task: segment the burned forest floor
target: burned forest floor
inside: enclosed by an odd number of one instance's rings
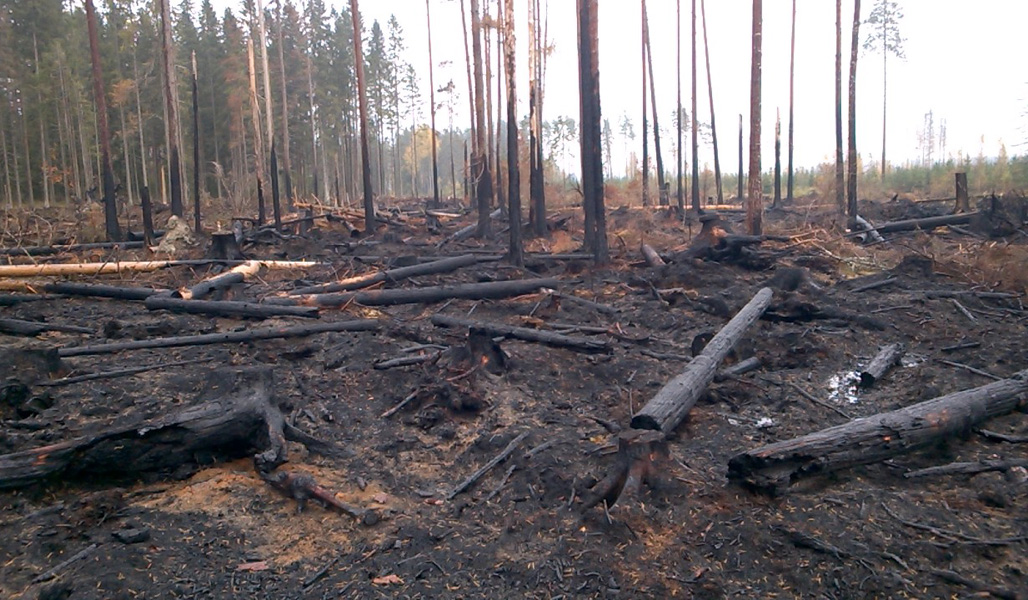
[[[0,377],[0,596],[7,598],[818,598],[1028,598],[1028,421],[1022,408],[888,460],[805,478],[770,495],[728,480],[728,459],[747,450],[1003,379],[1028,368],[1028,230],[1021,220],[999,235],[972,224],[888,235],[878,243],[845,234],[812,199],[765,214],[765,238],[728,253],[703,252],[700,223],[658,209],[612,208],[607,219],[613,261],[599,268],[581,253],[581,209],[554,211],[548,238],[527,240],[525,268],[505,261],[505,220],[495,218],[490,242],[451,237],[476,218],[454,204],[427,215],[420,202],[396,200],[379,207],[387,224],[368,237],[350,233],[364,223],[355,213],[315,207],[316,218],[273,231],[246,224],[241,249],[247,260],[316,261],[316,266],[266,268],[210,295],[209,300],[316,306],[316,318],[274,315],[266,319],[168,312],[145,301],[87,297],[46,291],[57,281],[159,290],[187,289],[236,265],[209,261],[208,241],[163,250],[88,248],[29,256],[8,250],[3,264],[98,263],[171,259],[192,261],[149,272],[0,278]],[[649,483],[610,502],[584,508],[618,460],[618,438],[636,411],[681,371],[710,338],[764,286],[775,292],[770,305],[720,367],[758,357],[759,370],[717,378],[651,460]],[[285,419],[288,459],[276,471],[295,475],[359,513],[352,515],[297,489],[280,490],[254,465],[269,436],[227,437],[188,447],[179,464],[168,464],[180,435],[166,419],[235,393],[211,383],[226,371],[252,376],[254,367],[271,372],[270,402]],[[79,353],[84,346],[268,329],[372,319],[374,330],[321,332],[300,337]],[[328,303],[290,291],[465,254],[477,258],[451,271],[399,279],[384,275],[370,287]],[[75,219],[57,214],[7,216],[3,244],[7,249],[75,241]],[[547,278],[539,289],[493,298],[454,297],[382,304],[378,293]],[[578,345],[519,339],[465,326],[443,327],[439,315],[558,334]],[[880,202],[861,207],[875,223],[948,213],[952,207]],[[870,388],[859,387],[859,373],[884,345],[900,342],[906,347],[900,362]],[[151,471],[119,449],[166,425],[166,435],[152,438]],[[65,466],[41,477],[12,474],[27,451],[43,464],[59,455]],[[998,461],[999,468],[975,474],[913,474],[929,466]],[[120,441],[61,445],[118,429],[137,433]],[[721,210],[722,227],[743,233],[742,213]],[[654,248],[667,264],[650,267],[640,252],[642,242]],[[140,367],[154,368],[117,377],[70,379]],[[15,336],[4,319],[39,325]]]

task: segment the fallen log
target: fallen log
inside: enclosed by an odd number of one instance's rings
[[[474,255],[466,254],[461,256],[446,258],[426,263],[418,264],[356,276],[336,282],[299,288],[288,292],[294,295],[330,293],[361,289],[383,282],[396,282],[413,277],[451,272],[458,269],[475,264],[480,261],[480,257]]]
[[[15,306],[23,303],[54,299],[54,296],[31,295],[23,294],[0,294],[0,307]]]
[[[470,237],[474,234],[477,228],[477,223],[473,223],[458,230],[438,243],[435,247],[439,248],[452,241],[461,241]],[[503,213],[502,209],[497,208],[489,214],[490,219],[499,218]]]
[[[357,292],[345,292],[334,294],[318,294],[268,298],[264,301],[268,304],[337,307],[352,303],[370,306],[382,306],[418,303],[429,303],[453,299],[467,299],[478,300],[507,298],[531,293],[543,288],[556,288],[560,282],[556,279],[529,279],[450,285],[410,289],[391,289]]]
[[[591,309],[604,314],[611,315],[617,314],[618,309],[611,306],[586,299],[570,294],[566,294],[554,291],[550,295],[559,300],[566,300],[571,303],[587,308]]]
[[[1010,460],[984,460],[976,462],[958,462],[911,471],[904,474],[905,478],[935,477],[940,475],[973,474],[995,471],[1005,471],[1017,467],[1028,467],[1028,459],[1012,459]]]
[[[342,332],[371,331],[379,329],[379,321],[370,319],[322,323],[292,327],[280,327],[195,335],[159,338],[102,344],[59,348],[58,355],[63,358],[77,356],[107,354],[129,350],[150,349],[232,343],[261,340],[303,337],[326,332]]]
[[[56,324],[42,322],[5,318],[0,318],[0,334],[18,335],[25,336],[36,336],[45,332],[55,332],[88,334],[97,333],[94,329],[84,327]]]
[[[1028,369],[1005,379],[979,387],[957,392],[893,411],[862,418],[793,439],[781,441],[739,454],[729,460],[728,478],[754,490],[773,494],[784,491],[794,482],[813,475],[829,473],[853,466],[874,463],[927,446],[940,439],[965,432],[988,419],[1011,412],[1023,404],[1028,393]]]
[[[592,338],[569,336],[553,332],[489,322],[478,321],[437,314],[432,316],[431,321],[434,325],[442,327],[460,327],[483,331],[493,336],[501,336],[541,343],[552,346],[568,348],[590,352],[608,352],[612,349],[610,343]]]
[[[653,267],[659,267],[665,265],[666,263],[654,249],[653,247],[645,243],[641,243],[640,250],[648,266]]]
[[[95,262],[87,263],[59,263],[28,265],[0,265],[0,277],[27,277],[114,274],[132,272],[149,272],[171,267],[219,262],[214,260],[193,261],[189,260],[159,260],[155,261]],[[316,267],[322,263],[312,261],[259,261],[261,266],[271,269],[286,269]]]
[[[154,370],[206,362],[206,359],[192,359],[194,360],[177,361],[136,367],[132,367],[104,372],[75,376],[71,376],[53,380],[40,381],[35,384],[40,387],[56,387],[74,384],[89,381],[116,378],[133,375]]]
[[[226,272],[204,280],[189,288],[178,289],[175,294],[180,298],[188,300],[197,300],[205,297],[218,290],[225,289],[254,277],[259,273],[261,266],[260,261],[247,261],[234,267]]]
[[[753,322],[757,320],[770,304],[773,294],[771,288],[763,288],[707,343],[702,352],[690,361],[681,374],[670,381],[634,415],[630,427],[638,429],[659,430],[668,435],[680,424],[715,376],[718,365],[733,348]]]
[[[262,319],[283,316],[289,316],[311,318],[319,318],[318,307],[310,306],[279,306],[249,302],[214,300],[192,300],[156,295],[145,299],[145,305],[148,310],[165,310],[178,313],[203,314],[224,317],[245,317]]]
[[[516,449],[519,444],[528,436],[528,432],[522,432],[511,441],[502,451],[474,473],[455,487],[447,494],[446,499],[451,500],[458,495],[468,490],[483,476],[509,457]]]
[[[976,212],[911,219],[890,222],[881,224],[874,228],[881,234],[903,231],[919,230],[929,230],[939,227],[950,225],[962,225],[971,223],[981,212],[976,210]]]
[[[126,287],[98,284],[87,284],[67,282],[57,282],[44,285],[42,289],[46,292],[68,296],[97,297],[139,301],[160,293],[164,293],[168,291],[145,287]]]
[[[123,241],[119,242],[104,242],[42,246],[29,246],[5,248],[0,248],[0,256],[45,256],[58,254],[66,252],[73,252],[102,249],[139,249],[144,247],[144,243],[140,241]]]
[[[196,466],[199,453],[228,459],[252,455],[260,472],[269,472],[287,460],[283,416],[272,401],[273,378],[271,369],[260,367],[218,370],[210,373],[208,386],[196,404],[155,420],[117,427],[58,443],[0,456],[0,489],[18,488],[58,476],[63,479],[130,476],[145,473],[166,474],[185,465]]]
[[[895,343],[882,347],[878,353],[871,362],[864,370],[860,371],[860,387],[867,388],[873,386],[875,382],[885,375],[886,372],[899,362],[905,351],[905,346],[901,343]]]

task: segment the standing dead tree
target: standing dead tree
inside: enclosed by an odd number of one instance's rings
[[[606,230],[602,160],[601,114],[598,47],[598,0],[577,0],[580,110],[580,118],[583,202],[587,223],[585,237],[587,247],[591,249],[597,263],[604,264],[609,261],[609,251]]]
[[[648,18],[644,12],[643,32],[644,40],[644,49],[649,77],[650,99],[653,116],[654,143],[657,167],[658,197],[659,205],[664,206],[670,204],[665,183],[665,178],[660,141],[658,114],[656,103],[655,82],[648,24]]]
[[[376,227],[370,159],[367,125],[367,98],[364,69],[358,0],[350,0],[353,35],[354,54],[356,66],[359,102],[359,117],[363,191],[363,203],[365,219],[365,230],[370,235],[374,233]]]
[[[165,128],[170,166],[171,212],[177,216],[183,216],[183,211],[181,173],[181,162],[178,142],[179,122],[177,106],[177,89],[175,69],[176,62],[172,31],[170,0],[158,0],[160,7],[160,15],[162,42],[161,48],[163,72],[164,96],[167,120]]]
[[[705,10],[705,0],[701,0],[702,29],[703,29],[704,46],[710,113],[711,134],[714,158],[714,165],[715,183],[717,198],[717,204],[723,204],[724,199],[721,169],[718,148],[718,142],[712,86],[712,78],[710,64],[710,59]],[[742,181],[740,168],[740,187]],[[740,188],[740,198],[741,196],[741,186]]]
[[[762,186],[760,162],[761,102],[762,21],[762,0],[752,0],[752,46],[750,96],[750,129],[749,180],[746,216],[747,230],[750,235],[760,235],[762,231]]]
[[[479,0],[471,0],[472,50],[474,78],[475,118],[477,125],[475,133],[476,140],[475,153],[472,162],[472,171],[476,184],[478,219],[477,235],[484,239],[490,235],[490,212],[493,199],[493,188],[489,164],[487,158],[488,154],[486,137],[487,129],[485,121],[485,93],[482,48],[482,40],[483,30]]]
[[[859,51],[860,0],[854,0],[854,13],[852,29],[852,37],[849,78],[848,127],[849,132],[848,145],[848,163],[847,198],[848,216],[851,226],[855,225],[858,214],[857,183],[857,172],[856,111],[856,91],[857,63]]]
[[[92,0],[86,0],[86,15],[92,67],[92,74],[101,150],[105,222],[107,237],[109,241],[120,241],[122,237],[117,217],[117,208],[115,203],[114,178],[110,154],[110,137],[107,118],[106,93],[104,89],[102,71],[100,59],[95,10]]]
[[[504,0],[503,45],[504,49],[507,97],[507,147],[508,169],[508,196],[510,220],[510,239],[509,258],[512,264],[519,266],[524,264],[521,223],[520,175],[518,145],[517,116],[516,111],[516,74],[513,0]]]

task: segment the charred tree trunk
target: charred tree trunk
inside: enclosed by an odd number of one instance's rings
[[[535,8],[536,0],[528,0],[528,9],[529,55],[528,60],[529,78],[529,165],[530,219],[534,234],[539,237],[546,236],[543,165],[540,159],[541,153],[541,119],[540,108],[537,104],[538,95],[537,93],[541,75],[537,70],[538,34],[539,33]]]
[[[493,200],[493,188],[489,164],[487,159],[484,93],[484,81],[482,57],[482,28],[479,0],[471,0],[472,48],[475,94],[476,150],[472,164],[473,174],[476,179],[478,222],[477,235],[484,240],[490,235],[491,226],[489,214]]]
[[[263,192],[264,168],[264,161],[263,144],[260,121],[260,110],[257,97],[256,74],[256,66],[252,38],[247,43],[251,111],[254,136],[255,170],[257,189],[258,213],[258,225],[263,225],[266,220],[266,210]]]
[[[106,98],[101,67],[95,10],[92,0],[86,0],[85,6],[90,47],[94,93],[95,98],[101,149],[103,178],[103,197],[106,234],[109,241],[120,241],[122,237],[117,217],[114,188],[114,177],[110,154],[110,139],[107,116]]]
[[[18,488],[49,479],[94,479],[98,477],[122,477],[147,473],[169,474],[183,465],[198,467],[196,455],[212,453],[225,459],[253,455],[256,469],[268,472],[286,461],[286,425],[282,414],[273,402],[273,372],[266,368],[246,368],[211,372],[209,385],[196,404],[159,419],[110,429],[79,438],[0,456],[0,489]]]
[[[291,164],[290,145],[288,100],[284,56],[283,23],[282,2],[278,2],[278,11],[277,28],[278,46],[279,72],[281,84],[283,163],[284,186],[287,210],[291,211],[293,207],[293,194],[291,176],[292,162]],[[314,117],[313,111],[311,117],[312,121]]]
[[[793,161],[794,153],[794,90],[795,56],[796,10],[796,0],[792,1],[791,23],[790,54],[789,97],[788,145],[786,199],[786,204],[791,204],[794,198],[794,165]]]
[[[664,206],[670,204],[665,184],[665,179],[660,141],[658,113],[656,104],[655,81],[653,69],[652,52],[649,36],[648,20],[644,20],[643,27],[645,51],[647,59],[647,66],[649,77],[650,100],[653,118],[654,143],[657,168],[658,200],[659,205]]]
[[[749,180],[746,219],[748,234],[753,235],[760,235],[762,231],[762,186],[760,162],[761,140],[761,76],[762,44],[762,0],[753,0],[752,29],[752,48],[750,94],[750,113]]]
[[[738,156],[739,157],[738,164],[737,200],[740,204],[744,202],[744,182],[745,178],[744,173],[744,146],[743,141],[744,137],[743,133],[743,115],[739,114]]]
[[[722,176],[719,157],[717,132],[715,116],[712,86],[712,80],[709,56],[709,47],[707,33],[705,10],[705,0],[701,0],[702,27],[703,31],[705,59],[707,78],[710,113],[711,123],[710,121],[714,158],[714,163],[715,183],[717,196],[716,200],[718,205],[723,204],[724,200]],[[741,196],[741,167],[740,169],[740,198]],[[740,125],[740,136],[741,134],[741,123]]]
[[[354,53],[356,68],[359,102],[360,138],[363,192],[363,205],[365,217],[365,230],[368,235],[373,235],[376,228],[374,209],[372,181],[367,125],[367,99],[361,38],[360,15],[358,5],[358,0],[350,0]],[[433,131],[433,145],[435,140]]]
[[[201,212],[200,175],[202,170],[200,159],[199,109],[196,54],[194,50],[191,57],[192,70],[191,87],[193,122],[193,175],[194,207],[194,230],[198,233],[202,233]]]
[[[845,196],[845,186],[843,144],[842,93],[842,17],[841,8],[842,0],[836,0],[836,50],[835,73],[836,79],[835,92],[836,136],[836,166],[835,181],[836,207],[839,214],[845,214],[846,207]]]
[[[677,151],[676,156],[676,193],[677,207],[680,213],[684,213],[685,207],[684,203],[683,172],[682,117],[681,80],[681,0],[676,0],[676,85],[677,89],[676,112]]]
[[[1024,404],[1024,395],[1028,390],[1028,371],[1021,371],[1008,378],[983,386],[946,395],[897,410],[857,419],[841,425],[789,440],[780,441],[735,456],[729,462],[729,478],[756,490],[771,493],[783,492],[797,480],[819,474],[825,474],[854,466],[878,462],[925,447],[947,437],[958,435],[991,418],[1008,413]]]
[[[631,428],[657,430],[669,435],[680,424],[716,375],[718,365],[732,349],[746,331],[763,313],[769,305],[773,296],[771,288],[763,288],[707,343],[702,352],[690,362],[682,373],[669,382],[634,415],[631,422]]]
[[[504,0],[503,44],[504,48],[507,96],[507,144],[508,166],[508,191],[510,234],[509,258],[513,264],[521,267],[524,263],[521,225],[520,171],[519,162],[517,119],[516,75],[515,52],[516,46],[514,22],[513,0]]]
[[[428,49],[429,71],[430,95],[430,121],[432,138],[431,142],[433,189],[433,198],[430,206],[438,209],[441,205],[439,190],[437,153],[435,140],[436,130],[436,113],[434,77],[434,66],[432,49],[430,7],[429,0],[426,0],[426,23],[428,35]]]
[[[641,40],[642,62],[641,66],[642,76],[642,162],[641,166],[642,188],[642,205],[645,207],[650,205],[648,182],[648,117],[647,94],[647,58],[646,29],[647,13],[645,0],[640,0],[642,21],[641,30]],[[581,31],[579,42],[581,49]]]
[[[179,153],[178,138],[179,124],[177,104],[175,65],[175,49],[172,38],[172,29],[170,0],[159,0],[162,38],[162,55],[164,91],[164,96],[167,120],[166,126],[168,153],[170,164],[171,211],[174,215],[183,216],[183,210],[181,174],[181,161]]]
[[[591,207],[593,231],[591,235],[587,234],[587,239],[592,241],[591,250],[597,263],[604,264],[609,261],[609,250],[606,232],[602,159],[601,114],[598,48],[598,0],[577,0],[578,18],[580,115],[583,204]]]
[[[692,86],[691,95],[691,133],[692,169],[691,198],[693,211],[700,212],[700,190],[699,186],[698,135],[697,96],[697,68],[696,47],[697,35],[696,12],[696,0],[692,0],[691,13],[691,82]]]
[[[860,0],[854,0],[854,14],[852,27],[851,50],[849,80],[848,125],[849,130],[848,149],[848,168],[847,197],[848,215],[851,226],[855,223],[858,213],[857,183],[858,167],[856,132],[856,92],[857,64],[859,49]]]
[[[781,127],[780,114],[776,114],[774,157],[775,155],[773,193],[774,193],[772,206],[775,208],[780,208],[782,198],[781,191]]]

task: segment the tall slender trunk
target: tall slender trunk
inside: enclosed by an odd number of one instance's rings
[[[119,114],[121,129],[121,136],[125,175],[126,206],[132,206],[133,202],[132,193],[132,186],[131,163],[128,145],[128,139],[123,105],[119,105]]]
[[[374,233],[376,226],[374,208],[372,182],[367,125],[367,99],[365,83],[364,62],[362,51],[360,16],[358,8],[358,0],[350,0],[351,14],[353,29],[354,58],[356,66],[359,108],[360,143],[362,167],[363,193],[363,202],[366,231],[369,235]]]
[[[24,98],[22,98],[22,120],[23,138],[25,153],[26,184],[29,195],[29,206],[35,206],[35,194],[33,182],[33,176],[32,159],[30,143],[29,122],[27,111],[24,105]]]
[[[517,126],[510,126],[517,121],[516,102],[515,27],[513,5],[515,0],[504,0],[504,32],[503,41],[506,64],[507,114],[508,186],[510,234],[509,257],[512,264],[519,266],[523,265],[523,245],[521,229],[521,209],[518,140]]]
[[[650,205],[648,185],[648,140],[647,75],[646,19],[646,0],[640,0],[642,25],[641,26],[641,39],[642,61],[641,67],[642,75],[642,171],[642,203],[644,207]]]
[[[848,148],[848,170],[847,193],[848,215],[851,226],[855,224],[858,213],[857,180],[858,172],[858,160],[856,134],[856,86],[859,49],[860,0],[854,0],[854,12],[852,28],[851,49],[849,76],[848,127],[849,131]]]
[[[794,165],[793,161],[794,147],[794,90],[795,56],[796,12],[796,0],[792,1],[791,23],[790,54],[789,95],[788,149],[787,168],[786,203],[791,204],[794,198]]]
[[[277,163],[273,118],[272,95],[268,54],[267,34],[262,0],[256,0],[256,12],[257,24],[260,47],[260,56],[263,85],[265,110],[266,143],[270,148],[270,158],[272,163]],[[277,169],[273,166],[274,171],[270,173],[272,186],[272,203],[274,222],[279,230],[281,226],[281,209],[279,198]]]
[[[676,123],[677,144],[676,161],[677,174],[676,178],[677,184],[676,188],[677,206],[680,213],[684,213],[683,165],[682,124],[681,75],[681,0],[676,0],[676,80],[677,84]]]
[[[762,33],[762,0],[753,0],[752,25],[752,48],[750,98],[750,143],[748,199],[746,212],[747,230],[750,235],[760,235],[762,231],[762,187],[760,161],[761,103]]]
[[[578,14],[578,29],[580,108],[580,134],[581,146],[583,203],[593,214],[591,235],[587,234],[586,239],[592,242],[591,249],[597,264],[609,263],[609,251],[606,233],[602,163],[601,116],[598,46],[598,0],[577,0]]]
[[[170,5],[170,0],[158,0],[161,8],[162,56],[164,79],[164,95],[167,118],[167,143],[170,168],[171,210],[173,214],[181,217],[183,213],[183,206],[181,176],[181,165],[178,140],[179,124],[176,98],[175,49],[172,39],[172,29]]]
[[[428,39],[428,51],[430,95],[431,142],[432,164],[433,190],[433,198],[430,206],[438,209],[441,205],[439,187],[438,169],[436,139],[436,107],[435,100],[434,67],[432,48],[432,33],[430,13],[430,1],[426,0],[426,20]]]
[[[95,11],[92,0],[86,0],[85,4],[90,47],[95,100],[99,123],[99,134],[101,141],[101,150],[103,175],[105,226],[108,241],[120,241],[122,237],[117,217],[117,209],[115,204],[114,183],[114,177],[110,154],[110,146],[105,93],[101,68]]]
[[[284,52],[282,0],[278,1],[277,35],[278,55],[280,71],[281,91],[282,135],[284,184],[287,210],[293,210],[293,193],[291,175],[292,170],[289,125],[288,96]]]
[[[460,7],[462,22],[464,48],[466,68],[468,91],[470,130],[470,136],[472,145],[471,152],[472,156],[477,155],[477,129],[475,105],[475,89],[473,84],[472,67],[472,63],[468,40],[469,39],[467,23],[465,4],[464,0],[460,0]]]
[[[134,44],[133,49],[133,69],[135,85],[134,84],[135,92],[137,119],[137,123],[139,138],[139,150],[141,158],[142,176],[143,187],[149,187],[148,174],[145,157],[146,155],[146,148],[144,138],[144,122],[142,118],[140,91],[138,68]]]
[[[4,186],[6,205],[7,208],[13,208],[13,200],[11,178],[11,173],[8,154],[7,143],[7,134],[8,126],[7,111],[0,114],[0,153],[2,155],[4,170]],[[4,108],[10,105],[6,102],[0,103],[0,108]]]
[[[528,12],[528,27],[529,39],[528,50],[529,84],[529,159],[530,175],[529,179],[530,205],[530,217],[534,235],[541,237],[546,235],[543,163],[540,159],[541,137],[541,117],[537,102],[540,73],[538,71],[537,53],[539,48],[537,37],[539,32],[535,8],[536,0],[529,0],[527,4]]]
[[[493,198],[493,189],[491,177],[491,170],[487,161],[485,116],[484,111],[484,91],[481,39],[482,35],[482,29],[479,0],[471,0],[472,42],[472,50],[475,85],[475,120],[478,125],[476,132],[477,144],[477,154],[473,165],[477,186],[477,194],[478,220],[477,235],[483,239],[489,236],[491,228],[489,215]]]
[[[252,128],[254,135],[254,143],[255,171],[257,187],[258,213],[258,225],[263,225],[266,220],[266,211],[263,186],[264,182],[264,146],[262,138],[260,112],[257,95],[256,70],[253,42],[252,37],[247,39],[247,49]]]
[[[713,147],[715,179],[717,203],[719,205],[724,203],[722,176],[718,148],[718,140],[715,115],[710,64],[710,58],[706,24],[705,7],[705,0],[701,0],[701,11],[704,42],[705,63],[706,67],[710,113],[710,120]],[[740,167],[740,198],[741,196],[741,169]],[[741,135],[741,122],[740,124],[740,137]]]
[[[744,146],[743,141],[744,137],[743,120],[743,115],[739,113],[738,157],[739,156],[737,199],[739,203],[744,203],[744,182],[745,178],[744,167]]]
[[[312,170],[314,174],[314,194],[321,202],[326,202],[328,197],[327,173],[322,158],[320,164],[318,146],[320,139],[317,126],[317,120],[318,114],[316,109],[315,92],[313,81],[313,69],[310,49],[305,53],[310,117],[312,152]],[[324,185],[324,192],[320,189],[319,184]],[[321,176],[319,181],[319,164],[321,168]]]
[[[499,51],[498,47],[496,67],[497,81],[496,112],[496,148],[495,152],[496,160],[495,164],[497,201],[498,206],[503,207],[507,206],[507,194],[504,182],[504,172],[502,166],[502,146],[506,141],[500,132],[500,124],[503,117],[503,106],[502,99],[506,87],[500,83],[504,80],[503,62],[505,58],[505,51]],[[504,31],[504,25],[502,0],[497,0],[497,18],[499,22],[498,30],[501,37]],[[504,42],[498,39],[498,46],[502,46]]]
[[[887,97],[887,61],[888,51],[886,44],[888,39],[887,34],[887,30],[888,18],[882,18],[882,23],[883,65],[883,109],[882,140],[881,169],[881,173],[883,182],[887,170],[886,151],[886,145]]]
[[[193,130],[193,195],[194,217],[194,230],[198,233],[202,233],[200,183],[202,168],[202,163],[200,159],[199,100],[197,64],[195,51],[193,51],[191,57],[192,75],[191,79]]]
[[[70,110],[70,106],[69,93],[66,86],[64,74],[65,67],[64,62],[64,52],[62,48],[58,53],[58,71],[62,97],[61,100],[63,108],[64,129],[67,137],[68,148],[71,156],[71,160],[73,176],[73,197],[80,198],[83,190],[79,160],[78,150],[75,143],[75,129],[73,125]]]
[[[781,189],[781,126],[780,113],[776,112],[775,135],[775,141],[774,152],[775,160],[774,167],[773,202],[772,207],[779,208],[782,200]]]
[[[484,49],[483,61],[484,75],[485,109],[486,144],[485,153],[487,163],[491,173],[495,173],[494,164],[494,151],[495,131],[493,121],[492,82],[492,46],[491,33],[493,24],[483,25]],[[483,13],[489,15],[489,0],[484,0]],[[500,47],[502,43],[497,32],[497,53],[501,53]],[[493,186],[495,192],[499,184]]]
[[[84,181],[80,191],[81,200],[86,200],[89,190],[93,188],[95,184],[95,179],[89,152],[89,146],[87,142],[85,127],[86,127],[86,121],[83,107],[84,103],[78,92],[77,86],[72,86],[73,103],[76,108],[77,116],[77,130]],[[12,134],[14,124],[12,122]],[[12,138],[12,147],[14,142]]]
[[[700,205],[699,171],[698,148],[697,69],[696,45],[697,35],[696,12],[696,0],[692,0],[691,13],[691,82],[692,86],[691,95],[691,138],[693,159],[692,164],[692,174],[691,197],[693,209],[699,213]]]
[[[836,207],[839,214],[845,214],[846,207],[845,200],[845,188],[843,142],[842,93],[842,35],[841,8],[842,0],[836,0],[836,50],[835,73],[836,77],[835,86],[836,139],[836,170],[835,185]]]
[[[16,204],[19,209],[23,206],[23,201],[19,163],[18,159],[19,153],[16,148],[17,142],[15,138],[15,122],[14,113],[12,113],[10,125],[11,137],[11,152],[13,160],[13,167],[15,187],[15,194]]]
[[[45,125],[44,110],[45,106],[41,90],[38,93],[38,98],[40,145],[40,149],[41,161],[40,165],[44,199],[44,207],[49,208],[51,203],[50,185],[50,169],[48,159],[48,148]],[[35,33],[33,33],[34,69],[34,74],[38,79],[39,71],[39,60],[37,39]]]
[[[660,135],[657,105],[656,105],[655,82],[652,57],[652,49],[650,45],[648,21],[644,19],[644,25],[643,23],[649,79],[651,107],[653,114],[653,121],[654,141],[657,169],[658,193],[659,204],[666,207],[669,203],[667,189],[665,185],[665,178],[660,141]]]

